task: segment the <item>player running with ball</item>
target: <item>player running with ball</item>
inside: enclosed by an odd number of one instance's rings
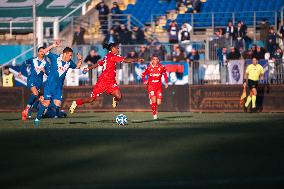
[[[108,44],[110,45],[104,44],[104,48],[108,50],[109,51],[105,57],[104,58],[104,59],[95,64],[94,65],[84,69],[84,73],[99,66],[103,66],[102,72],[103,73],[99,76],[98,81],[94,87],[90,97],[82,99],[78,99],[75,101],[73,101],[71,105],[69,110],[71,114],[74,113],[75,110],[77,106],[80,106],[86,103],[90,103],[96,100],[96,98],[105,92],[113,96],[113,101],[112,105],[114,109],[117,106],[117,102],[121,100],[121,93],[119,88],[116,82],[116,64],[119,63],[124,63],[143,62],[144,60],[140,58],[134,58],[136,59],[129,58],[125,58],[119,55],[119,48],[118,44],[112,43]]]
[[[157,105],[160,105],[162,101],[162,83],[161,79],[163,74],[165,81],[165,88],[168,88],[168,78],[167,74],[166,69],[162,64],[161,65],[159,59],[157,56],[153,56],[151,62],[144,72],[143,71],[142,78],[143,82],[147,85],[147,89],[148,91],[152,109],[153,117],[155,119],[157,119]],[[148,80],[145,79],[146,75],[148,75]]]

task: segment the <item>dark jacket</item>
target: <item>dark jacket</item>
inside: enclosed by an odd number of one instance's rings
[[[73,38],[72,45],[81,45],[85,44],[84,37],[85,29],[83,28],[81,28],[79,33],[77,32],[75,32]]]

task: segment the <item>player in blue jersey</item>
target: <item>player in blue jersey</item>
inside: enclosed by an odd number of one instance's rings
[[[73,50],[69,47],[64,48],[63,52],[64,53],[59,56],[50,52],[49,51],[53,48],[60,46],[60,41],[55,41],[55,43],[44,50],[46,55],[50,60],[50,70],[48,78],[44,88],[44,100],[41,105],[38,112],[37,116],[34,122],[36,127],[38,126],[43,114],[47,108],[50,104],[51,98],[54,102],[56,111],[56,116],[58,117],[60,112],[60,108],[62,99],[62,90],[65,78],[67,72],[71,67],[71,69],[80,68],[80,67],[82,63],[82,57],[78,52],[77,57],[78,61],[76,65],[71,59],[73,54]]]
[[[43,82],[43,78],[44,74],[48,75],[49,69],[49,64],[45,58],[44,49],[45,48],[41,47],[39,48],[38,49],[38,55],[37,57],[26,60],[22,65],[19,75],[19,77],[22,77],[22,73],[26,66],[30,66],[30,74],[27,79],[27,87],[31,90],[31,94],[28,100],[27,106],[26,107],[22,112],[22,120],[26,120],[27,117],[30,112],[31,114],[31,108],[33,104],[37,101],[38,101],[38,95],[42,86]]]

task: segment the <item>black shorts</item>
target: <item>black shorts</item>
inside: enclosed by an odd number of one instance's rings
[[[258,81],[255,81],[248,79],[248,85],[249,89],[256,88],[258,87]]]

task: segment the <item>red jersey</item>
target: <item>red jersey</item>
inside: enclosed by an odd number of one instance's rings
[[[163,64],[159,64],[156,66],[151,65],[153,64],[149,64],[149,65],[146,69],[142,74],[142,78],[143,82],[147,81],[145,79],[146,75],[148,75],[148,85],[153,85],[157,86],[162,85],[161,79],[162,77],[162,75],[164,75],[165,81],[168,85],[168,77],[167,75],[165,66],[161,65]]]
[[[124,61],[124,57],[121,56],[113,53],[111,52],[110,52],[104,57],[105,58],[97,63],[101,66],[103,66],[102,73],[99,78],[99,80],[115,81],[116,77],[116,64]]]

